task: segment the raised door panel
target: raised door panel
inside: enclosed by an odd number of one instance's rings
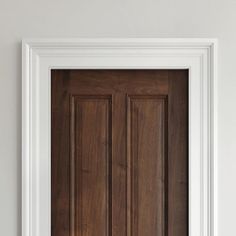
[[[112,159],[111,154],[111,98],[103,96],[73,96],[71,100],[71,172],[70,170],[71,184],[70,206],[71,212],[71,232],[70,236],[86,236],[97,235],[106,236],[110,235],[111,229],[110,223],[111,223],[111,174],[111,164]]]
[[[158,96],[145,96],[130,96],[128,99],[128,157],[129,164],[128,173],[128,197],[130,204],[130,225],[128,235],[131,236],[144,236],[148,235],[163,236],[165,235],[165,222],[166,194],[167,180],[165,175],[166,165],[166,150],[167,146],[166,139],[167,125],[166,121],[167,103],[166,97]]]

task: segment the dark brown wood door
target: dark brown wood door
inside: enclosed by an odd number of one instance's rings
[[[188,70],[52,70],[52,126],[51,196],[51,224],[52,236],[188,236]]]

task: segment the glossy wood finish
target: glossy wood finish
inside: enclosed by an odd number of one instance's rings
[[[52,236],[183,236],[188,236],[188,74],[187,70],[64,70],[52,70]]]

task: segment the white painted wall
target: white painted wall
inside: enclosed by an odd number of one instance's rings
[[[235,218],[236,206],[236,190],[235,186],[236,176],[236,104],[236,29],[236,0],[141,0],[121,0],[117,1],[99,0],[43,0],[37,1],[23,0],[19,1],[13,0],[1,0],[0,7],[0,138],[0,235],[13,236],[20,236],[21,228],[20,210],[21,200],[21,70],[21,39],[25,37],[159,37],[217,37],[219,41],[219,89],[218,93],[219,115],[218,121],[219,135],[218,145],[219,155],[219,220],[218,224],[219,236],[236,236]]]

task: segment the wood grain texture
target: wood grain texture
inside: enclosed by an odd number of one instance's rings
[[[177,236],[188,235],[188,79],[188,71],[184,70],[177,71],[169,71],[169,82],[168,105],[168,197],[169,195],[168,204],[168,236]]]
[[[188,236],[188,70],[52,70],[52,236],[177,236]]]
[[[129,223],[130,221],[130,231],[127,235],[134,236],[142,236],[147,235],[164,236],[167,229],[165,229],[165,203],[167,195],[165,192],[165,186],[167,183],[165,177],[165,161],[167,160],[166,151],[167,144],[165,136],[167,131],[166,121],[167,100],[165,96],[144,96],[130,96],[128,99],[129,104],[128,115],[128,139],[128,159],[129,163],[128,174],[129,182],[128,187],[130,190],[128,197],[131,209]]]
[[[70,207],[71,213],[71,236],[110,235],[111,227],[111,217],[110,213],[111,207],[111,163],[111,115],[111,97],[107,96],[72,96],[71,101],[71,169],[70,173],[71,189]]]
[[[67,73],[52,73],[52,94],[51,101],[52,105],[51,118],[52,119],[51,124],[52,129],[51,136],[52,141],[51,150],[51,195],[51,232],[52,236],[61,236],[70,235],[70,209],[69,205],[70,193],[70,126],[70,97],[67,90],[69,84],[67,78]]]

